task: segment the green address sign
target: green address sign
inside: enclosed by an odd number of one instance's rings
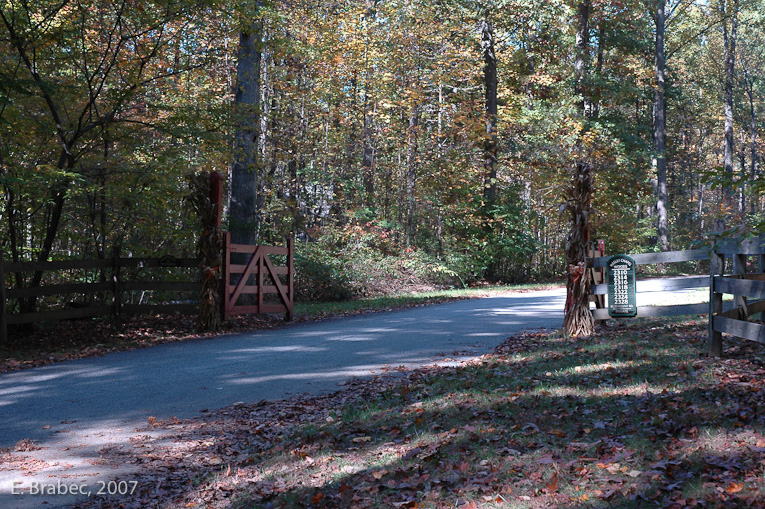
[[[609,258],[607,266],[608,300],[608,311],[610,316],[615,317],[633,317],[637,315],[635,276],[635,261],[630,257],[626,255],[616,255]]]

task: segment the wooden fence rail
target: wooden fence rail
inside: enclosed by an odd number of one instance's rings
[[[709,287],[709,276],[698,276],[647,279],[636,281],[636,291],[639,293],[669,291],[681,289],[704,288]],[[692,250],[638,254],[630,255],[638,265],[667,264],[681,262],[705,260],[709,259],[709,249],[696,249]],[[689,314],[700,314],[709,312],[709,303],[662,306],[638,306],[637,317],[675,316]],[[592,309],[593,317],[597,320],[605,320],[610,318],[607,308]],[[607,284],[600,284],[592,286],[591,293],[595,295],[607,295],[608,291]],[[593,268],[606,267],[610,256],[593,258]]]
[[[159,258],[140,257],[85,260],[68,260],[44,262],[27,262],[3,263],[0,258],[0,343],[7,341],[8,334],[7,329],[8,325],[93,317],[98,316],[118,316],[122,314],[145,313],[196,313],[197,305],[192,303],[150,304],[133,304],[124,302],[122,293],[130,291],[199,292],[200,283],[193,280],[196,276],[196,272],[185,281],[141,280],[122,281],[124,269],[165,268],[198,269],[198,260],[191,258],[177,258],[166,256]],[[88,283],[72,283],[56,284],[34,287],[6,289],[7,274],[43,271],[84,270],[109,269],[111,274],[107,281]],[[8,313],[8,300],[58,295],[79,294],[92,294],[99,292],[111,293],[111,302],[107,304],[99,304],[26,313]]]

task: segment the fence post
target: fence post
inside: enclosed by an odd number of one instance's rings
[[[760,253],[758,256],[758,272],[761,273],[765,273],[765,255],[762,250],[763,248],[762,243],[759,248],[760,249]],[[763,318],[765,318],[765,312],[759,314],[759,319],[762,321]]]
[[[259,314],[263,312],[264,298],[263,283],[264,285],[264,277],[263,279],[265,265],[264,264],[264,256],[268,256],[267,254],[263,254],[261,250],[258,257],[258,266],[257,285],[258,289],[257,294],[257,313]]]
[[[221,300],[221,320],[225,322],[228,318],[229,308],[229,290],[230,276],[229,272],[230,256],[230,232],[227,231],[222,233],[224,240],[223,244],[222,263],[222,274],[220,290]]]
[[[5,276],[2,254],[0,254],[0,344],[6,344],[8,340],[7,325],[7,310],[6,299]]]
[[[714,315],[722,312],[722,294],[715,292],[714,278],[719,275],[723,275],[724,269],[724,257],[713,250],[710,254],[710,281],[709,318],[709,355],[712,357],[720,357],[722,354],[722,333],[718,332],[714,330]]]
[[[115,326],[119,328],[122,325],[121,320],[122,295],[120,276],[121,277],[120,271],[121,267],[120,258],[120,248],[117,246],[113,249],[112,272],[113,309],[112,312]]]
[[[288,258],[287,262],[288,274],[287,272],[288,283],[288,302],[286,303],[287,311],[285,318],[288,322],[294,319],[294,239],[291,237],[287,239]]]
[[[737,254],[733,256],[733,274],[736,275],[741,276],[743,279],[747,272],[746,268],[747,266],[747,255],[743,254]],[[746,297],[737,295],[734,295],[734,306],[737,307],[746,306]]]

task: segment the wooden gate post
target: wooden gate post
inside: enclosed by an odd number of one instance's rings
[[[747,255],[743,254],[737,254],[733,256],[733,266],[732,270],[733,274],[745,278],[746,273],[747,259]],[[746,305],[746,297],[738,295],[734,295],[734,307],[740,307]]]
[[[112,272],[113,309],[112,310],[115,327],[120,328],[122,325],[121,319],[122,307],[122,299],[121,276],[120,271],[121,267],[120,258],[120,250],[118,246],[113,249]]]
[[[723,294],[715,291],[715,276],[723,275],[724,269],[724,256],[718,253],[713,250],[710,254],[710,293],[708,323],[709,321],[709,355],[712,357],[720,357],[722,354],[722,333],[715,331],[714,326],[714,315],[722,312],[723,306]]]
[[[285,320],[290,321],[294,319],[294,239],[291,237],[287,239],[288,257],[287,265],[288,277],[288,291],[287,293],[289,302],[285,303],[287,308],[287,312],[285,316]]]
[[[765,254],[760,253],[758,256],[758,268],[759,268],[758,272],[762,274],[763,273],[765,273]],[[765,312],[759,314],[759,319],[762,321],[763,318],[765,318]],[[762,249],[762,246],[759,247]]]
[[[5,276],[4,267],[2,259],[2,254],[0,254],[0,344],[6,344],[8,339],[7,326],[7,310],[6,299]]]
[[[230,249],[231,239],[230,232],[226,231],[223,234],[224,240],[223,244],[222,263],[222,277],[220,289],[221,295],[221,321],[226,321],[229,316],[229,302],[230,266]]]
[[[264,299],[264,291],[263,287],[264,283],[264,275],[265,269],[264,258],[267,254],[260,253],[260,256],[258,256],[258,260],[257,291],[257,314],[263,313]],[[274,278],[279,277],[274,274],[273,276]]]

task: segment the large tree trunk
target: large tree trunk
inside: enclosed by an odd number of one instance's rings
[[[733,173],[734,129],[733,92],[735,73],[735,56],[737,36],[739,1],[733,0],[732,13],[726,2],[724,15],[730,18],[730,30],[726,19],[722,24],[723,30],[725,79],[724,108],[724,141],[723,164],[726,179],[725,196],[728,203],[732,206],[733,190]]]
[[[666,25],[665,0],[657,0],[657,4],[655,20],[656,29],[655,46],[655,73],[656,81],[655,85],[653,134],[654,140],[654,156],[653,161],[657,177],[657,238],[659,246],[662,251],[669,251],[669,246],[667,234],[668,224],[668,216],[667,207],[668,203],[667,180],[665,94],[665,46],[664,42]]]
[[[482,49],[484,64],[485,110],[485,116],[486,132],[483,149],[484,155],[484,197],[486,205],[489,210],[496,200],[497,154],[497,114],[498,110],[497,93],[498,84],[497,69],[497,61],[495,51],[495,40],[492,22],[488,15],[481,22],[480,28]]]
[[[262,179],[258,156],[260,91],[261,37],[262,29],[259,20],[251,23],[248,30],[240,34],[237,65],[237,84],[235,94],[235,113],[237,117],[237,127],[235,137],[235,149],[231,180],[230,229],[233,242],[239,244],[256,244],[260,222],[260,208],[262,204]]]
[[[563,327],[564,333],[569,336],[588,336],[594,333],[594,321],[589,306],[590,284],[586,276],[587,264],[587,248],[589,243],[591,200],[593,188],[592,166],[583,143],[579,140],[574,148],[575,164],[571,182],[566,190],[566,208],[571,218],[571,228],[566,241],[565,251],[567,270],[567,297]],[[578,3],[577,14],[576,57],[575,65],[576,91],[580,98],[579,107],[581,121],[586,124],[592,111],[592,107],[586,83],[589,57],[589,26],[590,0],[586,0]]]

